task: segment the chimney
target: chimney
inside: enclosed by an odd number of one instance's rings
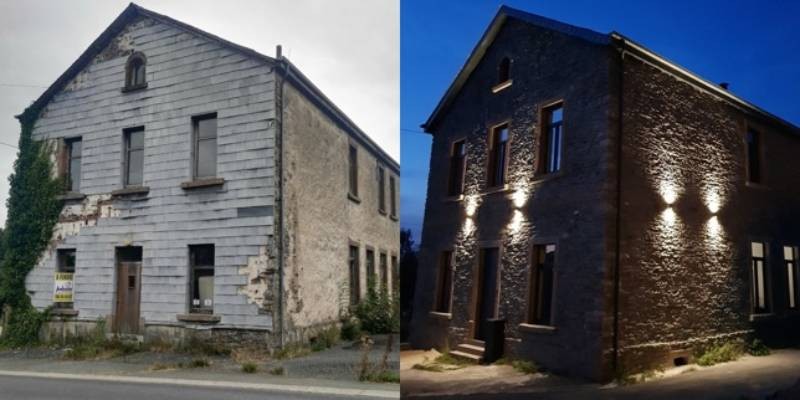
[[[727,82],[722,82],[718,85],[723,89],[727,91],[729,88],[729,83]]]
[[[281,45],[277,45],[276,48],[276,59],[281,59],[282,57],[282,47]]]

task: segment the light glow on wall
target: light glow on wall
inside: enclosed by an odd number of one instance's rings
[[[679,194],[677,186],[672,179],[665,179],[660,182],[659,188],[659,192],[667,205],[673,205],[677,199]]]
[[[712,214],[716,214],[720,210],[722,201],[717,189],[711,186],[710,185],[705,191],[704,198],[704,202],[709,210]]]
[[[677,215],[672,207],[668,207],[662,212],[661,217],[661,222],[664,227],[670,227],[674,226],[677,220]]]
[[[524,183],[517,183],[515,187],[514,191],[511,196],[512,202],[515,208],[522,208],[527,201],[528,197],[528,185]]]
[[[465,210],[467,217],[473,217],[477,210],[479,203],[479,195],[467,195],[465,198]]]
[[[519,233],[523,225],[525,219],[522,211],[518,210],[514,210],[512,218],[508,226],[509,232],[513,235]]]

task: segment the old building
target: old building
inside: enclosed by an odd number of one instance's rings
[[[417,347],[448,347],[465,357],[482,358],[490,319],[504,319],[504,350],[508,356],[530,359],[553,371],[602,380],[621,374],[690,361],[695,351],[714,342],[760,338],[774,345],[799,336],[797,260],[800,233],[800,129],[738,97],[722,85],[712,84],[618,33],[602,34],[503,6],[424,126],[433,138],[411,344]]]
[[[79,333],[104,320],[112,333],[179,338],[191,333],[216,338],[253,341],[276,345],[313,338],[320,329],[336,325],[366,293],[368,280],[391,289],[396,275],[399,246],[398,204],[399,166],[278,51],[276,57],[265,56],[170,18],[131,4],[38,100],[17,118],[33,125],[33,138],[51,143],[56,174],[65,177],[64,205],[49,248],[25,281],[34,305],[40,309],[55,305],[49,332]]]

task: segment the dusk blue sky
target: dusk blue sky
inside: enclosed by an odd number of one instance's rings
[[[505,5],[604,33],[617,31],[712,82],[729,82],[731,91],[758,106],[795,124],[800,126],[800,1],[567,1],[457,1],[401,0],[401,167],[402,171],[401,212],[401,227],[412,229],[418,243],[420,238],[427,185],[431,136],[421,133],[420,124],[425,121],[461,67],[500,6]]]

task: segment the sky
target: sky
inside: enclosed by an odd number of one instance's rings
[[[137,0],[136,4],[207,31],[215,35],[273,57],[276,45],[281,44],[285,55],[365,132],[396,160],[400,157],[399,133],[399,0],[362,1],[358,0],[280,0],[258,1],[231,0],[227,1],[199,0]],[[39,0],[0,0],[0,134],[0,227],[5,224],[8,177],[12,172],[19,135],[19,124],[13,115],[18,115],[51,85],[129,4],[128,0],[79,0],[61,1]]]
[[[401,0],[401,226],[411,230],[418,243],[420,238],[427,186],[431,136],[422,132],[419,125],[425,121],[451,83],[502,4],[603,33],[617,31],[712,82],[728,82],[733,93],[778,116],[800,126],[800,1],[765,1],[719,0],[624,1],[616,0],[594,1],[581,0],[519,1],[451,1]]]

